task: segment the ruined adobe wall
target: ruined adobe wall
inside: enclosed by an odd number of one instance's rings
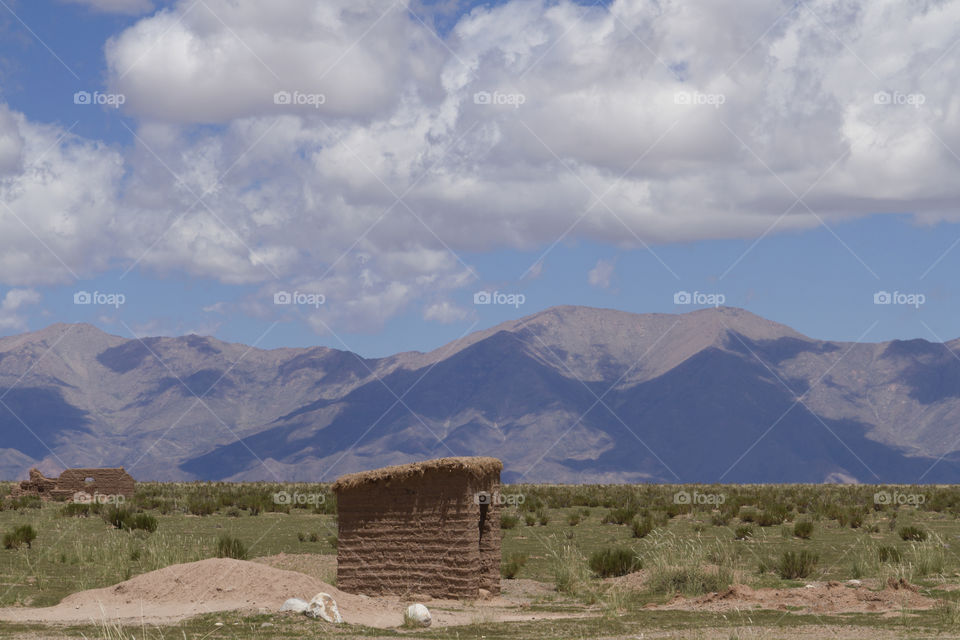
[[[90,494],[113,495],[111,496],[122,495],[128,498],[133,498],[135,487],[135,480],[122,468],[109,468],[105,469],[68,469],[62,473],[57,481],[57,488],[50,493],[55,498],[72,498],[75,493],[82,491]],[[93,482],[87,482],[86,478],[92,478]]]
[[[29,480],[21,482],[13,488],[10,495],[13,497],[18,497],[28,495],[37,495],[43,497],[49,497],[52,491],[56,489],[57,480],[45,477],[38,469],[34,468],[29,471]]]
[[[401,481],[385,480],[342,489],[338,493],[339,540],[337,587],[351,593],[377,594],[390,593],[396,594],[417,593],[440,597],[475,598],[492,566],[492,558],[480,559],[480,508],[474,499],[475,492],[490,489],[491,479],[475,479],[464,473],[452,473],[448,470],[433,470]],[[490,526],[486,545],[488,553],[496,546],[497,585],[499,583],[499,537],[494,544],[494,528]],[[499,534],[499,512],[496,513],[496,533]]]

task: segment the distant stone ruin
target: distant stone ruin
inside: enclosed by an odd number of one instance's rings
[[[342,476],[333,486],[337,499],[339,528],[337,586],[343,591],[362,594],[423,594],[435,597],[478,598],[482,588],[495,595],[500,592],[500,474],[503,464],[495,458],[462,457],[440,459]]]
[[[45,499],[63,500],[72,499],[77,493],[83,493],[89,496],[122,496],[132,499],[135,489],[135,480],[122,468],[104,468],[66,469],[57,479],[47,478],[36,467],[29,471],[29,480],[22,482],[12,490],[11,496],[16,497],[33,495]]]

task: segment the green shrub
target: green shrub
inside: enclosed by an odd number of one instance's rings
[[[805,539],[809,539],[813,536],[814,527],[813,523],[807,520],[796,522],[793,529],[793,535],[798,538]]]
[[[105,522],[117,529],[128,529],[132,516],[131,512],[127,507],[112,506],[102,512],[101,516]]]
[[[902,540],[907,541],[916,541],[921,542],[926,540],[928,536],[927,531],[916,526],[911,525],[903,527],[899,530],[899,534]]]
[[[189,514],[200,516],[206,516],[211,515],[216,512],[219,506],[217,502],[211,499],[197,496],[193,496],[188,500],[187,510]]]
[[[636,510],[629,507],[622,507],[620,508],[613,509],[604,516],[602,523],[605,524],[615,524],[622,525],[631,522],[636,514]]]
[[[734,538],[737,540],[745,540],[751,538],[753,535],[753,527],[749,525],[740,525],[735,528],[734,534]]]
[[[549,522],[549,516],[545,510],[544,510],[537,513],[538,521],[541,526],[546,526]]]
[[[589,566],[595,575],[602,578],[621,576],[635,571],[641,568],[641,563],[634,551],[626,548],[607,548],[593,553],[589,559]]]
[[[725,512],[721,512],[712,515],[711,522],[713,526],[726,526],[729,524],[731,517],[729,513]]]
[[[219,558],[230,558],[242,560],[247,559],[248,551],[243,541],[225,534],[218,537],[216,555]]]
[[[519,521],[518,516],[511,514],[502,512],[500,522],[501,529],[512,529],[516,527]]]
[[[882,545],[877,548],[878,558],[880,562],[889,562],[898,563],[902,561],[902,554],[894,545]]]
[[[535,526],[537,521],[536,515],[532,513],[527,513],[524,518],[526,526]]]
[[[756,523],[763,527],[767,527],[782,524],[786,517],[786,513],[780,510],[772,509],[770,510],[765,510],[759,513],[756,519]]]
[[[7,549],[19,549],[22,545],[26,544],[27,548],[32,548],[32,542],[38,537],[35,529],[30,525],[22,525],[17,527],[3,536],[3,546]]]
[[[776,570],[780,577],[786,579],[796,579],[808,577],[813,571],[819,559],[817,555],[806,550],[797,552],[789,551],[784,551],[776,564]]]
[[[635,538],[643,538],[655,529],[655,525],[652,516],[648,514],[644,516],[636,518],[631,523],[632,536]]]
[[[61,516],[66,517],[88,517],[91,512],[90,504],[82,503],[69,503],[64,506],[60,513]]]
[[[581,520],[581,517],[579,513],[570,513],[567,520],[570,526],[575,526],[579,524]]]
[[[320,538],[318,533],[316,532],[311,532],[308,537],[308,540],[313,543],[314,543],[318,542]]]
[[[732,585],[733,573],[724,567],[719,567],[714,570],[709,570],[700,565],[684,565],[680,566],[667,566],[654,568],[647,582],[647,588],[653,593],[661,595],[670,595],[681,593],[690,596],[701,595],[706,593],[722,591]]]
[[[507,579],[514,579],[526,563],[527,559],[527,554],[519,553],[515,553],[510,556],[510,558],[501,565],[501,576]]]
[[[336,549],[338,548],[338,535],[329,535],[326,539],[328,544],[333,548]]]
[[[150,514],[140,513],[135,515],[130,519],[128,527],[131,530],[143,530],[152,533],[156,531],[158,527],[158,522],[156,518]]]

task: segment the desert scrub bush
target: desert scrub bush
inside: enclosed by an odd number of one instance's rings
[[[18,526],[4,535],[2,540],[4,548],[9,549],[18,549],[25,544],[28,548],[32,548],[32,542],[36,539],[37,534],[34,528],[30,524]]]
[[[239,539],[226,534],[218,537],[216,548],[216,557],[221,558],[231,558],[241,560],[247,559],[248,552],[246,545]]]
[[[768,527],[782,524],[786,517],[786,513],[787,512],[775,509],[761,511],[756,518],[756,523],[762,527]]]
[[[641,517],[634,518],[631,524],[631,530],[633,538],[644,538],[655,529],[655,524],[653,518],[649,513]]]
[[[501,529],[512,529],[516,527],[519,522],[519,517],[513,514],[507,513],[501,513],[500,523]]]
[[[902,562],[902,555],[899,549],[892,545],[881,545],[877,547],[877,554],[879,562]]]
[[[696,540],[681,540],[672,534],[655,534],[643,540],[645,547],[641,552],[641,561],[648,574],[647,587],[653,594],[668,595],[679,593],[690,595],[698,595],[727,588],[734,582],[735,574],[736,554],[730,544],[717,541],[706,543]]]
[[[526,553],[513,553],[501,566],[501,575],[506,579],[514,579],[525,565],[528,557]]]
[[[139,513],[134,515],[130,518],[126,527],[130,530],[142,530],[151,533],[157,532],[158,524],[157,519],[152,515],[144,513]]]
[[[737,526],[734,531],[734,540],[745,540],[751,538],[753,535],[753,526],[744,524]]]
[[[909,559],[914,569],[914,576],[919,577],[935,576],[943,574],[946,566],[946,559],[944,550],[945,546],[940,538],[934,534],[930,540],[925,542],[912,542],[908,554]]]
[[[546,554],[557,591],[561,593],[574,594],[581,592],[589,585],[589,569],[581,552],[572,544],[554,539],[550,539],[546,545]]]
[[[793,535],[798,538],[803,539],[809,539],[813,536],[814,526],[811,521],[804,520],[795,523],[793,529]]]
[[[751,507],[742,507],[738,514],[738,518],[744,523],[751,523],[756,522],[759,515],[759,513],[755,508]]]
[[[784,551],[779,558],[775,565],[776,571],[781,578],[786,579],[796,579],[807,578],[813,571],[819,559],[817,555],[806,550],[802,550],[798,552],[790,551]]]
[[[622,525],[631,522],[636,514],[636,509],[629,507],[620,507],[609,511],[602,520],[602,524],[615,524]]]
[[[535,526],[537,521],[536,515],[532,513],[527,513],[524,517],[525,522],[526,526]]]
[[[912,525],[901,527],[898,533],[902,540],[907,541],[916,541],[921,542],[926,540],[928,535],[925,529]]]
[[[728,526],[731,519],[731,515],[727,512],[720,512],[712,515],[711,520],[711,524],[714,526]]]
[[[567,521],[570,526],[576,526],[581,522],[581,517],[579,513],[572,513],[568,515]]]
[[[88,517],[91,513],[90,504],[82,503],[68,503],[60,510],[60,515],[64,517]]]
[[[327,536],[326,540],[329,545],[334,549],[338,549],[338,535],[333,535]]]
[[[549,515],[546,510],[542,510],[537,513],[538,523],[542,526],[547,526],[549,523]]]
[[[193,496],[188,500],[187,507],[187,513],[198,516],[207,516],[211,515],[217,511],[219,506],[218,502],[212,499],[197,496]]]
[[[591,555],[589,561],[590,570],[598,577],[603,578],[622,576],[635,571],[641,568],[641,563],[635,552],[627,548],[617,547],[598,550]]]

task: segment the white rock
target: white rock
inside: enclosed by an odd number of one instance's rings
[[[343,622],[336,603],[332,596],[326,593],[318,593],[310,602],[307,610],[306,615],[313,618],[319,618],[332,623],[339,624]]]
[[[855,579],[851,579],[846,582],[847,585],[857,587],[861,586],[862,584],[861,580]]]
[[[405,620],[415,625],[422,627],[429,627],[432,622],[432,617],[429,611],[425,605],[417,603],[411,605],[406,609]]]
[[[281,611],[294,611],[298,613],[305,612],[309,608],[309,604],[305,601],[297,598],[290,598],[284,602],[281,608]]]

